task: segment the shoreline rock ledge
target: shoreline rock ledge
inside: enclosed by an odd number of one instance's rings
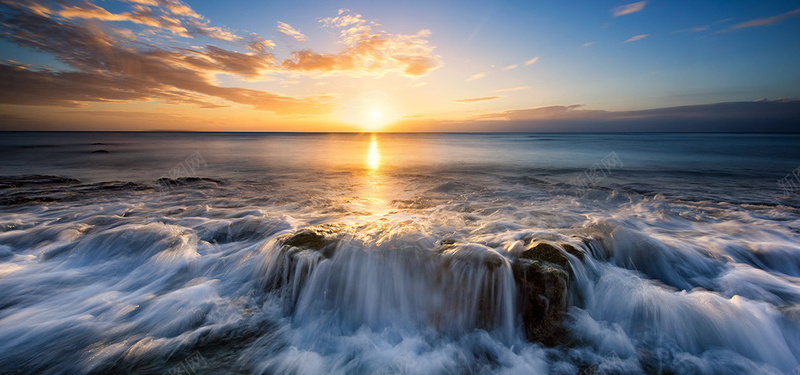
[[[516,312],[521,320],[521,327],[527,340],[551,346],[567,343],[567,336],[562,324],[569,302],[570,281],[574,274],[569,262],[569,254],[581,260],[585,258],[585,251],[565,242],[555,241],[547,242],[532,238],[519,240],[514,251],[509,253],[508,259],[516,288]],[[280,246],[281,257],[285,263],[281,264],[268,275],[268,289],[275,289],[287,284],[302,288],[313,269],[320,261],[333,258],[339,244],[348,228],[344,225],[332,224],[324,224],[300,229],[292,233],[284,234],[277,239]],[[440,251],[434,251],[430,254],[433,258],[444,249],[457,249],[460,244],[451,239],[444,239],[438,245]],[[492,269],[499,265],[487,261],[480,263],[485,267]],[[497,310],[489,314],[498,314]]]

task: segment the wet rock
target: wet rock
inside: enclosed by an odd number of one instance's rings
[[[180,177],[174,179],[163,177],[156,180],[156,184],[163,187],[170,187],[188,185],[196,185],[206,184],[225,185],[225,182],[221,180],[211,178],[197,177]]]
[[[332,257],[335,249],[335,245],[342,236],[343,226],[335,224],[325,224],[319,226],[304,228],[290,234],[285,235],[278,239],[286,248],[297,248],[300,250],[312,250],[320,252],[326,258]]]
[[[584,260],[584,251],[566,243],[563,243],[556,246],[552,244],[541,242],[527,249],[520,254],[520,258],[544,261],[555,264],[566,270],[570,270],[568,257],[566,256],[565,252],[576,257],[580,260]]]
[[[515,259],[512,264],[512,269],[519,294],[518,301],[526,336],[529,340],[543,343],[547,345],[556,345],[564,341],[564,330],[561,324],[567,308],[568,292],[572,271],[567,253],[580,259],[584,260],[584,251],[566,243],[554,244],[540,242],[532,245],[519,254],[519,258]]]
[[[563,342],[565,336],[562,324],[563,316],[567,307],[567,293],[569,282],[569,274],[563,268],[552,263],[523,258],[513,260],[512,269],[518,292],[518,308],[521,315],[526,338],[531,341],[540,342],[546,345],[553,346]]]
[[[34,186],[56,185],[69,184],[76,184],[80,183],[80,180],[72,178],[48,175],[21,175],[19,176],[0,176],[0,189]]]
[[[304,228],[297,231],[280,236],[277,240],[280,245],[279,255],[282,259],[276,263],[277,267],[267,272],[264,285],[267,290],[276,290],[288,285],[294,290],[289,290],[284,296],[287,300],[290,312],[294,307],[299,295],[298,291],[302,289],[306,282],[308,277],[319,262],[332,257],[339,241],[345,234],[345,226],[337,224],[325,224],[316,226]]]
[[[583,261],[584,259],[585,251],[581,249],[575,247],[569,244],[565,243],[561,244],[561,245],[564,250],[570,254],[576,257],[580,260]]]
[[[563,269],[567,269],[568,265],[568,259],[565,254],[561,250],[550,244],[546,243],[539,243],[520,253],[520,258],[548,262],[557,265]]]

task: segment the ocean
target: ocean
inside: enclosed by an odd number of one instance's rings
[[[787,134],[409,134],[0,132],[0,373],[23,374],[327,374],[796,374],[800,368],[800,136]]]

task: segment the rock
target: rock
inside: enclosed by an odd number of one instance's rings
[[[288,285],[295,289],[287,292],[284,297],[288,299],[289,310],[293,309],[299,296],[296,292],[302,289],[306,282],[308,277],[319,262],[332,257],[338,242],[345,234],[345,226],[337,224],[325,224],[301,229],[293,233],[289,233],[281,236],[277,239],[280,244],[280,258],[276,268],[265,274],[264,287],[268,290],[276,290]]]
[[[335,245],[342,236],[343,225],[334,224],[324,224],[319,226],[304,228],[292,234],[285,235],[278,239],[284,246],[290,248],[295,247],[301,250],[312,250],[320,252],[326,258],[332,257],[335,249]]]
[[[559,244],[560,248],[551,244],[541,242],[527,249],[520,254],[521,258],[544,261],[555,264],[566,270],[570,270],[568,258],[565,254],[565,252],[576,257],[580,260],[583,260],[584,255],[584,251],[566,243]]]
[[[566,243],[554,244],[539,242],[519,254],[519,258],[515,259],[512,264],[512,269],[519,294],[519,310],[521,314],[526,336],[529,340],[542,343],[546,345],[556,345],[564,341],[565,334],[562,326],[563,314],[566,313],[570,280],[573,271],[569,263],[568,253],[580,259],[584,260],[584,251]]]
[[[96,154],[100,154],[100,153],[104,154],[108,154],[109,152],[108,150],[100,149],[99,150],[95,150],[90,153]]]
[[[565,254],[561,250],[550,244],[546,243],[539,243],[529,248],[520,254],[520,258],[547,262],[558,265],[563,269],[568,269],[568,259]]]
[[[549,346],[553,346],[563,342],[565,335],[562,325],[563,316],[567,306],[567,293],[569,282],[569,274],[563,268],[552,263],[522,258],[513,260],[512,270],[518,291],[518,308],[521,315],[526,338],[531,341],[542,343]]]
[[[561,244],[561,245],[565,251],[581,260],[582,262],[584,259],[585,251],[582,249],[577,248],[567,243],[566,243]]]

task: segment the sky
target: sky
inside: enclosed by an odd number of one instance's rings
[[[800,131],[800,1],[403,1],[244,1],[113,0],[48,1],[0,0],[0,130],[212,131],[464,131],[473,132],[514,131]]]

